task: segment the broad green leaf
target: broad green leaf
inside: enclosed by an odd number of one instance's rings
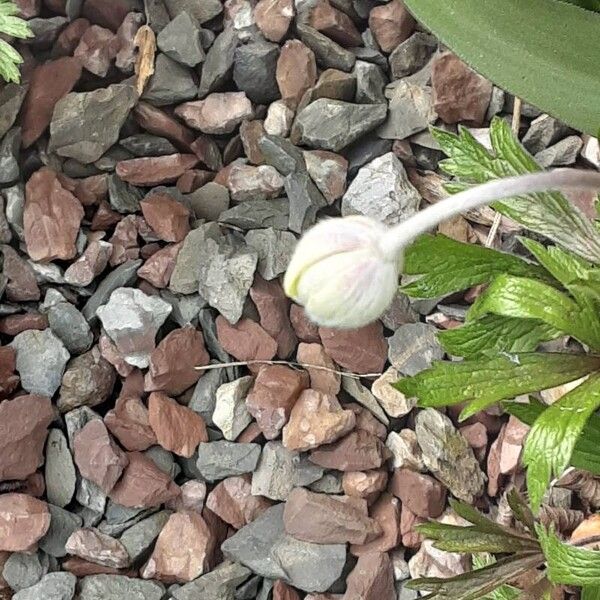
[[[467,358],[474,358],[493,351],[494,353],[503,352],[513,353],[534,351],[541,342],[550,340],[560,336],[561,332],[540,321],[491,315],[487,315],[481,318],[467,323],[457,328],[439,332],[438,337],[446,352],[451,355]]]
[[[408,397],[417,397],[421,407],[439,407],[476,400],[484,400],[487,406],[498,401],[564,384],[575,380],[600,368],[600,357],[557,353],[522,353],[513,355],[507,354],[461,362],[436,362],[433,367],[414,376],[401,379],[393,385]]]
[[[16,16],[20,9],[10,0],[0,0],[0,35],[4,35],[17,38],[28,38],[34,36],[26,21]],[[18,67],[23,61],[19,53],[7,42],[0,37],[0,77],[8,82],[20,82],[20,73]]]
[[[598,586],[587,586],[582,589],[581,600],[600,600],[600,585]]]
[[[578,6],[585,9],[597,12],[600,12],[600,0],[562,0],[564,1]]]
[[[588,550],[572,546],[561,541],[553,531],[546,530],[541,524],[536,527],[539,541],[546,559],[548,577],[553,583],[558,584],[595,587],[600,585],[600,551]]]
[[[26,21],[18,17],[12,16],[7,16],[3,17],[0,17],[0,25],[3,33],[10,36],[20,38],[28,38],[33,36],[32,32]]]
[[[513,553],[523,551],[536,551],[537,543],[513,537],[504,533],[500,534],[483,532],[474,526],[456,526],[433,521],[417,525],[416,530],[427,538],[435,540],[434,547],[444,551],[468,553],[490,552],[495,553]]]
[[[593,414],[585,425],[581,434],[577,440],[570,459],[570,465],[576,468],[588,471],[594,475],[600,476],[600,416]],[[503,403],[505,410],[510,414],[516,417],[526,424],[532,426],[537,418],[543,413],[546,407],[537,401],[531,400],[529,404],[513,402],[507,402]]]
[[[519,257],[480,246],[458,242],[443,235],[422,235],[407,250],[405,254],[404,273],[411,275],[422,275],[419,279],[402,287],[403,291],[412,297],[432,298],[463,290],[475,285],[489,282],[496,276],[503,273],[509,273],[516,276],[549,279],[545,270]]]
[[[467,319],[477,319],[488,313],[504,316],[541,321],[561,332],[571,335],[580,341],[594,348],[600,348],[600,321],[597,315],[587,310],[565,294],[546,284],[536,280],[508,275],[499,275],[470,308]]]
[[[5,81],[18,83],[20,80],[20,73],[18,67],[18,65],[22,63],[22,58],[8,43],[1,39],[0,40],[0,78],[4,79]]]
[[[407,583],[408,588],[432,593],[425,598],[440,600],[478,600],[499,587],[508,583],[523,573],[536,568],[543,563],[544,557],[540,552],[516,554],[500,559],[495,563],[473,571],[450,578],[424,578],[412,580]]]
[[[522,98],[579,130],[596,135],[599,119],[598,99],[600,95],[600,79],[597,74],[600,61],[600,46],[590,42],[597,39],[600,28],[600,15],[582,9],[558,0],[453,0],[445,3],[438,0],[405,0],[405,4],[418,19],[464,60],[499,86]]]
[[[559,476],[568,466],[575,446],[589,417],[600,407],[600,374],[596,373],[549,407],[537,418],[528,434],[525,442],[522,461],[527,468],[527,485],[531,507],[534,511],[538,510],[547,487],[553,477]]]
[[[503,585],[501,586],[482,597],[481,600],[515,600],[520,596],[521,592],[519,589],[509,585]],[[488,553],[482,553],[480,554],[474,554],[472,558],[474,569],[479,569],[493,564],[497,561],[493,556]]]
[[[459,179],[446,186],[449,192],[454,193],[474,183],[481,183],[506,176],[524,174],[542,170],[512,133],[509,125],[503,119],[494,118],[489,129],[493,148],[492,153],[483,147],[466,129],[460,127],[458,135],[433,128],[432,133],[449,158],[439,163],[442,169]],[[496,210],[513,219],[532,231],[536,231],[580,256],[595,263],[600,262],[600,234],[591,221],[560,192],[547,192],[515,197],[493,205]]]

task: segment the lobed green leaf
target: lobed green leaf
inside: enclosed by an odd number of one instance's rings
[[[523,454],[523,462],[527,469],[527,484],[531,506],[534,511],[538,510],[547,487],[553,477],[559,476],[568,466],[577,441],[590,417],[600,406],[600,374],[596,373],[549,407],[536,419],[526,439]]]
[[[433,298],[463,290],[478,284],[487,283],[499,274],[508,273],[516,276],[529,277],[550,280],[544,269],[516,256],[472,244],[462,243],[442,235],[422,235],[405,252],[404,273],[411,275],[423,275],[419,279],[404,286],[403,291],[412,297]]]
[[[393,385],[408,397],[418,397],[420,407],[438,407],[473,401],[482,401],[485,406],[523,394],[564,384],[575,380],[600,368],[600,357],[557,353],[521,353],[512,355],[504,354],[498,356],[461,362],[436,362],[433,367],[414,376],[401,379]]]

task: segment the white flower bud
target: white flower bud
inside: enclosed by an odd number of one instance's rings
[[[392,301],[397,289],[400,266],[394,251],[386,255],[380,245],[386,230],[385,226],[367,217],[354,216],[346,218],[334,218],[321,221],[301,238],[285,275],[284,286],[286,294],[305,307],[308,317],[320,325],[344,328],[356,328],[377,319]]]
[[[403,251],[415,238],[447,219],[466,211],[508,197],[564,188],[600,189],[600,172],[561,169],[550,172],[542,172],[492,181],[464,191],[429,207],[391,229],[367,217],[356,216],[323,220],[306,232],[298,243],[284,278],[284,288],[287,295],[303,306],[311,320],[320,325],[339,328],[357,328],[378,319],[392,301],[397,290],[399,277],[403,263]]]

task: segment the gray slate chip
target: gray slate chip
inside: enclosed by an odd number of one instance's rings
[[[77,477],[72,455],[69,449],[66,437],[60,429],[52,428],[49,432],[46,444],[45,468],[46,495],[49,502],[57,506],[64,507],[69,504],[75,492]]]
[[[156,539],[168,520],[171,513],[168,511],[161,511],[142,520],[123,532],[120,538],[120,541],[127,551],[133,563],[137,565],[138,561],[144,560],[151,549]]]
[[[261,448],[258,444],[250,443],[239,443],[224,441],[216,441],[207,443],[201,443],[198,449],[197,468],[205,479],[209,481],[216,481],[228,477],[253,472],[259,460]]]
[[[204,98],[208,94],[224,85],[231,73],[234,61],[235,51],[238,44],[238,39],[234,28],[225,28],[223,32],[216,38],[206,56],[206,58],[202,66],[202,74],[198,94],[199,98]]]
[[[279,45],[259,39],[258,41],[252,42],[237,48],[234,55],[233,78],[238,90],[243,91],[252,102],[259,104],[268,104],[280,97],[279,89],[276,78],[276,71],[279,54]]]
[[[83,353],[90,349],[95,338],[87,321],[80,311],[72,304],[68,302],[59,302],[50,308],[47,314],[50,328],[61,340],[69,352],[73,355],[78,355]]]
[[[13,83],[8,83],[0,91],[0,140],[13,125],[20,109],[28,89],[28,85],[20,85]]]
[[[119,142],[123,147],[137,157],[160,156],[174,154],[178,152],[175,146],[166,138],[146,133],[140,133],[123,139]]]
[[[205,574],[191,582],[184,585],[171,593],[175,600],[197,600],[201,598],[203,600],[234,600],[234,590],[241,584],[251,575],[251,571],[246,567],[240,564],[225,562],[216,567],[213,571]]]
[[[147,581],[119,575],[91,575],[83,578],[80,582],[80,587],[79,600],[162,600],[164,593],[164,586],[153,581]]]
[[[329,589],[342,573],[346,560],[346,546],[342,544],[314,544],[297,540],[285,533],[283,521],[284,504],[280,503],[266,510],[254,521],[244,527],[222,544],[222,551],[227,558],[243,564],[259,575],[273,579],[282,579],[299,589],[308,592],[323,592]]]
[[[194,67],[205,60],[205,53],[201,41],[201,29],[198,24],[198,21],[191,16],[188,12],[182,11],[167,25],[164,27],[157,37],[157,45],[160,50],[170,58],[189,67]]]
[[[197,20],[201,24],[211,20],[217,16],[222,12],[223,8],[222,4],[220,0],[190,0],[164,0],[166,6],[172,18],[177,17],[181,12],[186,12]]]
[[[220,217],[220,222],[226,223],[247,230],[271,227],[278,230],[284,230],[288,228],[289,220],[289,201],[286,199],[277,199],[275,200],[260,200],[243,202],[223,212]]]
[[[8,558],[5,563],[1,574],[3,578],[13,591],[17,592],[35,585],[47,573],[49,566],[48,556],[38,552],[29,554],[18,552],[13,552]]]
[[[0,184],[4,185],[12,183],[19,179],[20,170],[19,167],[19,154],[21,143],[21,129],[17,127],[8,131],[0,142]]]
[[[22,590],[13,596],[13,600],[70,600],[74,597],[77,580],[76,576],[68,572],[55,572],[46,575],[35,585],[26,589]]]
[[[46,534],[39,542],[39,548],[51,556],[57,558],[61,558],[67,555],[65,548],[66,541],[74,531],[83,525],[82,519],[77,515],[54,505],[48,503],[48,507],[51,517],[50,526]]]
[[[350,51],[344,48],[329,38],[310,26],[297,22],[296,27],[297,32],[302,42],[314,52],[317,62],[323,69],[332,68],[348,72],[352,70],[356,60],[356,56]]]
[[[194,79],[192,72],[189,68],[174,60],[165,54],[159,54],[156,59],[155,64],[155,70],[141,98],[156,106],[164,106],[183,102],[194,99],[197,93],[197,85]]]
[[[390,362],[397,371],[404,375],[412,376],[430,367],[434,360],[441,360],[445,354],[437,336],[437,331],[434,326],[423,323],[410,323],[399,327],[392,337],[388,338],[389,349],[388,353]]]

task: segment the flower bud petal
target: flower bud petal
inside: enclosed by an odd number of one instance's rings
[[[322,221],[306,233],[298,244],[285,276],[284,287],[287,294],[304,307],[309,317],[319,325],[343,328],[353,328],[365,325],[377,319],[392,301],[397,289],[399,273],[399,262],[395,255],[386,256],[379,244],[386,230],[385,226],[365,217],[349,217]]]

